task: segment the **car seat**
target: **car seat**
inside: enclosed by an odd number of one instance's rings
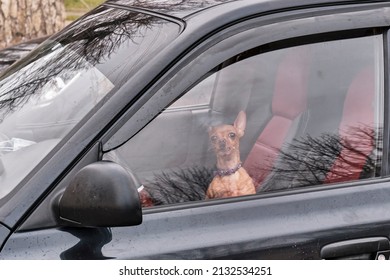
[[[274,91],[271,108],[272,113],[271,117],[262,132],[261,132],[243,164],[249,175],[253,178],[255,186],[259,189],[263,181],[272,170],[274,163],[278,156],[283,144],[291,139],[297,134],[304,130],[308,115],[307,106],[308,84],[310,60],[310,50],[306,47],[300,47],[290,49],[280,63],[276,74]]]
[[[373,151],[376,144],[375,142],[379,132],[374,128],[375,118],[375,82],[374,69],[371,67],[366,67],[357,74],[350,85],[344,103],[343,113],[338,133],[339,133],[340,151],[329,171],[325,179],[324,183],[331,183],[355,180],[359,179],[370,155]]]
[[[375,89],[374,70],[368,66],[353,76],[346,92],[343,96],[339,122],[333,132],[318,134],[309,134],[298,137],[281,149],[272,171],[263,183],[261,188],[261,192],[273,191],[277,190],[310,186],[328,183],[332,183],[355,180],[365,177],[372,177],[376,171],[377,163],[374,151],[380,147],[377,142],[382,133],[373,126],[375,122],[375,108],[374,103]],[[313,107],[318,111],[319,107]]]

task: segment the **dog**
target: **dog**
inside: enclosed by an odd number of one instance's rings
[[[217,159],[215,175],[208,187],[206,194],[206,199],[221,198],[255,194],[256,190],[252,179],[243,167],[240,160],[239,141],[245,132],[246,122],[246,114],[244,111],[240,111],[233,125],[224,124],[218,126],[210,127],[208,131],[211,144]]]

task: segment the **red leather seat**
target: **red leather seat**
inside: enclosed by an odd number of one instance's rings
[[[352,82],[347,93],[344,103],[343,113],[339,129],[339,133],[341,150],[333,165],[327,175],[324,183],[331,183],[355,180],[359,179],[369,156],[373,151],[375,144],[376,132],[374,126],[375,110],[374,106],[375,86],[375,82],[374,71],[372,67],[367,67],[358,73]]]
[[[291,139],[297,132],[297,127],[301,117],[303,116],[307,109],[308,79],[309,75],[310,53],[307,48],[302,47],[292,49],[286,55],[280,64],[276,75],[274,93],[272,103],[272,116],[249,153],[243,165],[249,174],[254,179],[255,186],[259,187],[270,172],[275,161],[279,154],[279,152],[286,140]]]

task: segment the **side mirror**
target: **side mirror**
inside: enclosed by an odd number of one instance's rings
[[[100,161],[89,165],[81,169],[75,176],[65,190],[59,201],[59,215],[61,220],[67,225],[77,226],[96,227],[131,226],[142,224],[142,209],[137,189],[140,185],[134,177],[122,167],[115,163],[107,161]]]

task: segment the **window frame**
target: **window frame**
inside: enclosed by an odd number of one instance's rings
[[[123,115],[120,123],[124,125],[119,127],[114,125],[111,131],[103,137],[102,154],[118,148],[128,141],[157,116],[170,104],[180,96],[192,85],[210,71],[230,58],[252,48],[269,44],[281,45],[272,49],[284,48],[313,42],[314,37],[326,41],[335,34],[346,34],[344,38],[359,37],[354,33],[366,29],[372,29],[379,28],[382,37],[384,64],[384,68],[382,80],[384,89],[383,93],[384,103],[389,104],[388,91],[390,82],[385,80],[388,70],[389,58],[387,54],[389,41],[387,27],[384,14],[390,15],[390,11],[379,9],[382,14],[374,21],[369,17],[365,17],[371,13],[377,13],[378,9],[363,11],[359,9],[337,14],[319,12],[315,16],[307,11],[296,18],[280,22],[263,25],[266,21],[263,17],[249,20],[230,27],[204,41],[190,52],[144,95],[137,101],[142,104],[137,106],[139,110],[135,111],[130,110]],[[390,138],[389,127],[389,115],[388,110],[384,104],[384,129],[382,168],[382,177],[370,178],[371,181],[384,181],[389,173],[389,153],[388,142]],[[171,210],[175,209],[190,208],[203,205],[204,201],[198,205],[196,201],[183,204],[171,204],[144,209],[145,213],[160,211],[166,208]],[[294,194],[304,192],[318,191],[319,187],[315,185],[295,190],[285,190],[272,194],[262,194],[263,197]],[[355,186],[360,184],[359,180],[320,186],[322,190],[332,188]],[[238,197],[227,200],[231,202],[255,199],[250,197]],[[226,199],[210,202],[213,203],[225,203]],[[173,91],[171,85],[176,85]],[[317,24],[310,24],[315,20]],[[256,24],[260,26],[252,27]],[[160,100],[157,104],[155,100]]]
[[[342,32],[346,34],[357,30],[375,28],[387,28],[386,16],[390,17],[390,10],[384,9],[363,10],[358,6],[350,11],[341,13],[332,14],[333,10],[327,10],[324,16],[324,11],[311,9],[297,12],[296,19],[289,18],[284,21],[273,23],[284,16],[282,12],[277,18],[271,17],[272,21],[266,16],[248,20],[226,28],[213,36],[204,40],[200,44],[195,46],[159,80],[144,94],[137,100],[137,104],[124,113],[121,117],[102,138],[102,151],[107,152],[120,146],[132,137],[187,89],[209,71],[226,60],[247,50],[271,43],[282,42],[288,42],[288,46],[294,46],[309,38],[325,36]],[[367,15],[378,13],[374,21]],[[155,104],[154,99],[160,100],[157,107]],[[172,91],[171,85],[176,85],[176,90]],[[340,22],[335,23],[340,18]],[[316,20],[316,24],[311,23]],[[310,39],[306,42],[311,43]],[[246,40],[247,44],[243,45]]]

